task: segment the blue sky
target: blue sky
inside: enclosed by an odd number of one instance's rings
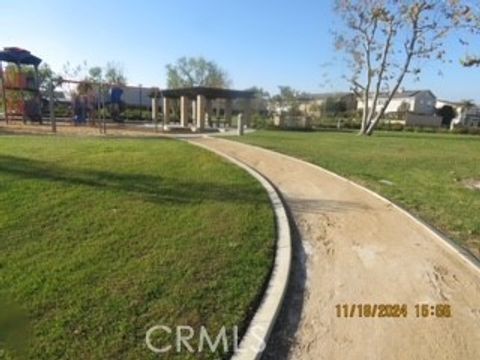
[[[59,71],[67,61],[75,65],[85,60],[90,65],[103,65],[110,60],[122,64],[130,84],[165,86],[165,65],[182,56],[202,56],[215,61],[229,73],[235,88],[241,89],[256,85],[275,93],[278,85],[289,85],[299,90],[314,92],[347,90],[348,86],[341,78],[345,70],[341,57],[333,51],[331,31],[335,23],[331,2],[326,0],[173,0],[166,1],[142,0],[95,1],[91,0],[71,1],[50,0],[10,1],[0,0],[2,12],[2,29],[0,33],[0,46],[18,46],[30,50]],[[458,100],[467,98],[480,101],[480,69],[463,69],[457,60],[466,51],[454,40],[449,45],[449,51],[455,61],[450,65],[424,65],[424,74],[420,82],[406,81],[405,88],[431,89],[440,98]],[[480,54],[480,38],[475,44]],[[443,77],[436,75],[442,67]]]

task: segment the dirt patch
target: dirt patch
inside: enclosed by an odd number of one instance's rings
[[[462,181],[462,185],[468,189],[473,190],[480,191],[480,179],[470,179]]]
[[[166,137],[174,135],[185,134],[185,131],[178,132],[168,131],[162,131],[160,125],[157,132],[153,127],[147,127],[140,124],[108,124],[105,135],[101,130],[103,129],[99,126],[74,126],[68,123],[61,123],[57,125],[57,135],[82,136],[94,136],[129,137]],[[0,134],[7,134],[44,135],[53,134],[50,125],[42,125],[36,124],[34,125],[18,123],[0,126]]]

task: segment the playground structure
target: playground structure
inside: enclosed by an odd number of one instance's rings
[[[232,115],[237,114],[236,121],[239,133],[243,133],[244,124],[250,125],[251,101],[255,96],[253,92],[209,87],[195,87],[161,90],[155,87],[147,88],[130,86],[123,84],[94,81],[90,79],[80,80],[65,79],[60,77],[39,79],[39,65],[43,61],[26,50],[18,48],[5,48],[0,54],[1,96],[4,120],[6,125],[14,121],[21,120],[23,124],[34,123],[41,125],[50,125],[52,133],[57,131],[57,125],[65,126],[69,125],[97,127],[101,133],[106,133],[108,127],[127,127],[132,130],[137,129],[176,132],[193,132],[215,131],[232,126]],[[9,63],[4,71],[2,62]]]
[[[11,121],[17,120],[21,120],[25,123],[28,120],[42,122],[41,110],[42,106],[39,85],[39,80],[38,67],[43,60],[33,55],[29,51],[11,46],[0,51],[0,66],[1,96],[3,116],[7,124]],[[6,69],[3,68],[3,62],[7,63]]]

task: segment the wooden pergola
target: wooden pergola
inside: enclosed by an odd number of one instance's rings
[[[204,87],[201,86],[197,87],[193,87],[170,89],[161,90],[161,94],[165,97],[172,98],[179,98],[185,96],[195,99],[200,95],[208,99],[252,99],[255,95],[253,91],[247,91],[235,90],[222,88]]]
[[[188,127],[188,123],[190,108],[195,132],[204,130],[206,118],[211,122],[212,116],[212,101],[220,99],[225,101],[225,122],[231,125],[232,111],[232,100],[241,99],[245,100],[241,124],[243,132],[243,122],[249,124],[250,108],[250,100],[255,97],[254,91],[244,91],[220,88],[206,87],[201,86],[197,87],[191,87],[161,90],[160,94],[163,99],[163,111],[164,123],[168,125],[170,113],[170,103],[172,99],[180,99],[180,122],[182,127]]]

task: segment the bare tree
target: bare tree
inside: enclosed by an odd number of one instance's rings
[[[121,64],[113,62],[108,62],[105,67],[104,70],[104,77],[106,81],[107,82],[111,84],[124,85],[126,85],[127,79],[124,73],[123,67]]]
[[[360,134],[371,135],[408,74],[419,77],[420,72],[419,63],[425,60],[435,59],[441,61],[445,58],[444,40],[457,27],[453,15],[460,7],[460,0],[441,1],[437,0],[335,0],[335,9],[343,25],[335,33],[335,41],[337,49],[345,53],[351,72],[347,77],[353,91],[364,104]],[[378,100],[381,95],[387,100],[380,104]]]
[[[476,36],[480,35],[480,5],[478,0],[465,0],[465,2],[456,14],[454,14],[456,23],[460,26],[464,27],[472,34]],[[466,67],[480,67],[480,54],[475,55],[469,55],[464,57],[461,61],[462,65]],[[469,45],[469,42],[462,38],[461,37],[460,42],[464,45]]]
[[[469,110],[475,107],[476,106],[474,100],[470,99],[465,99],[460,102],[461,106],[461,108],[465,110]]]
[[[73,79],[82,80],[86,82],[106,83],[111,84],[126,85],[127,79],[124,73],[123,67],[121,64],[111,61],[107,63],[104,67],[97,66],[89,67],[85,60],[81,64],[74,66],[68,62],[63,66],[63,74],[62,76],[68,79]]]

